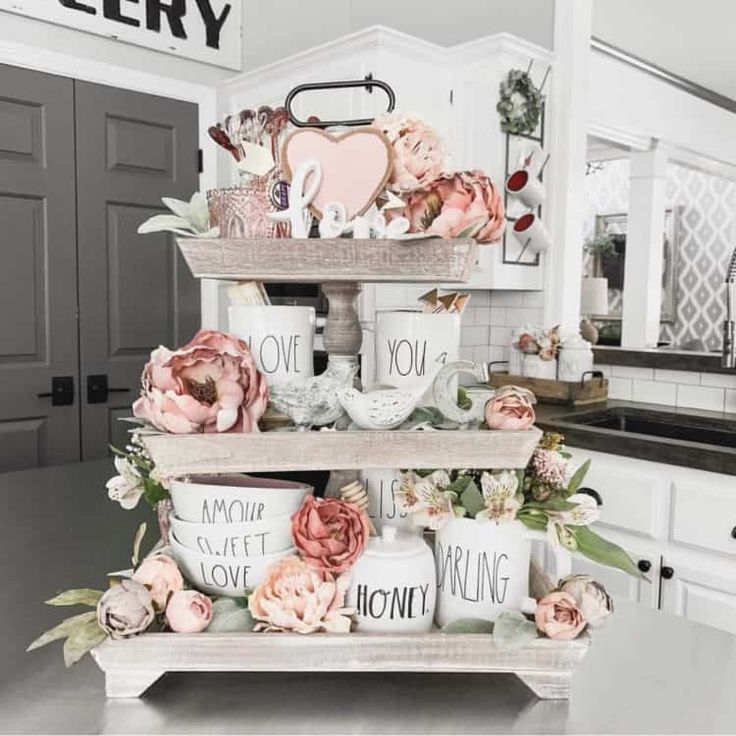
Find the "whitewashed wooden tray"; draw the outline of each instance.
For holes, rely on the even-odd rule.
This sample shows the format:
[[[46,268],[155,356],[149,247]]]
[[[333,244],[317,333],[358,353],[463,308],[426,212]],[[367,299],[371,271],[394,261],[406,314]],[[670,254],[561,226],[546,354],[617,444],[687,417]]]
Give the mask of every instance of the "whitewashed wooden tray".
[[[223,672],[270,672],[289,671],[318,672],[426,672],[511,673],[521,679],[540,699],[564,699],[569,697],[571,676],[575,667],[586,654],[590,641],[587,635],[566,643],[540,638],[527,647],[516,649],[499,649],[490,636],[473,634],[434,634],[391,635],[369,634],[330,635],[266,634],[148,634],[121,641],[108,640],[91,652],[105,674],[107,696],[111,698],[138,698],[166,672],[210,671]]]
[[[478,246],[473,239],[444,240],[439,238],[405,241],[397,240],[319,239],[232,239],[178,238],[178,245],[193,275],[198,278],[290,282],[432,282],[461,283],[468,280]]]
[[[158,469],[168,476],[199,473],[268,472],[303,470],[357,470],[377,468],[477,468],[500,469],[525,467],[541,437],[541,430],[533,428],[525,431],[471,430],[420,431],[270,432],[243,434],[145,435],[143,439]]]

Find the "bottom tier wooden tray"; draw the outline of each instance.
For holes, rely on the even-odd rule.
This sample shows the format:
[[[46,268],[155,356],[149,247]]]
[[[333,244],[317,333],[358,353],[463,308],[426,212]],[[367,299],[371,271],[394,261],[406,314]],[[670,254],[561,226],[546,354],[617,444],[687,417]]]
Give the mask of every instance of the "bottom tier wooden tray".
[[[517,649],[502,649],[496,646],[491,636],[480,634],[445,634],[435,632],[428,634],[382,634],[313,635],[249,633],[227,634],[148,634],[125,640],[108,640],[91,652],[105,675],[107,696],[111,698],[138,698],[166,672],[337,672],[429,672],[506,673],[515,674],[541,699],[565,699],[569,697],[573,669],[583,658],[590,644],[587,634],[568,642],[538,638],[531,645]]]

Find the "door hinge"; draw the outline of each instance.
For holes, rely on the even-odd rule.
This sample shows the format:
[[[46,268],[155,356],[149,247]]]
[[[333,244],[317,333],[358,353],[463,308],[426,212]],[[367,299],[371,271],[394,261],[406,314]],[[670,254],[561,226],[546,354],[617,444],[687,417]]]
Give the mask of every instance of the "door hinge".
[[[204,167],[203,153],[203,149],[197,149],[197,169],[198,173],[203,173]]]

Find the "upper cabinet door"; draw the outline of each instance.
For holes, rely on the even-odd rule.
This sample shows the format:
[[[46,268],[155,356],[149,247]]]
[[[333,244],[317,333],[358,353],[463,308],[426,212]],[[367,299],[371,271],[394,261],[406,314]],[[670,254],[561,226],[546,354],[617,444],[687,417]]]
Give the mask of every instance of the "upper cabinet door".
[[[80,336],[82,412],[82,450],[84,460],[106,456],[109,442],[124,446],[129,425],[117,419],[131,415],[131,405],[140,391],[140,374],[151,350],[160,345],[176,347],[188,341],[200,325],[200,288],[180,256],[172,237],[167,234],[137,235],[138,225],[152,215],[166,211],[160,200],[164,196],[188,200],[197,189],[198,109],[194,104],[77,82],[76,87],[76,142],[78,183]]]
[[[79,434],[77,312],[73,81],[7,66],[0,66],[0,295],[0,471],[17,470],[79,460]]]

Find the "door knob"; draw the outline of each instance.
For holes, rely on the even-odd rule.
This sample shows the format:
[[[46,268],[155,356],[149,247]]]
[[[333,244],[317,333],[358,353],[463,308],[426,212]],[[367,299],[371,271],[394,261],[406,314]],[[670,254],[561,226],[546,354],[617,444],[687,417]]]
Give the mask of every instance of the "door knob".
[[[639,570],[643,573],[647,573],[651,570],[652,562],[646,559],[642,559],[637,562],[637,566]]]
[[[732,538],[736,539],[736,525],[731,531],[731,536]]]
[[[105,374],[97,374],[95,375],[89,375],[87,379],[87,402],[90,404],[104,403],[108,401],[110,393],[126,393],[131,390],[128,388],[110,388],[108,384],[108,376]]]
[[[674,569],[669,566],[661,566],[661,577],[667,580],[671,579],[674,575]]]
[[[37,394],[37,398],[51,398],[52,406],[65,406],[74,404],[74,380],[72,376],[52,376],[51,391]]]

